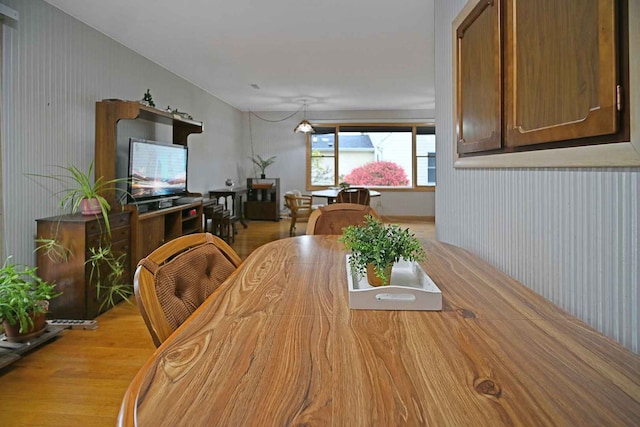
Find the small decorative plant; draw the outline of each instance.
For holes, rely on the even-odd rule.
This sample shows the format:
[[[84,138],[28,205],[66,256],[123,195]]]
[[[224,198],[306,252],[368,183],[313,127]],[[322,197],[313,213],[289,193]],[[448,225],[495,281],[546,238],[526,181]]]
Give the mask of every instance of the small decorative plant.
[[[149,89],[147,89],[143,96],[142,103],[151,107],[156,107],[155,102],[154,102],[151,94]]]
[[[348,262],[352,271],[360,277],[367,275],[370,284],[375,286],[379,284],[388,285],[390,281],[393,264],[403,259],[407,261],[422,261],[425,257],[425,252],[421,244],[408,228],[404,229],[397,225],[386,224],[370,215],[366,215],[364,225],[353,225],[343,228],[343,234],[339,240],[344,243],[345,249],[352,251]]]
[[[272,156],[266,159],[264,159],[259,155],[254,156],[256,157],[250,157],[251,161],[260,169],[261,173],[261,178],[265,178],[266,177],[265,172],[266,168],[275,162],[276,156]]]
[[[25,333],[35,326],[33,317],[39,313],[46,313],[48,308],[48,301],[60,295],[60,293],[55,292],[55,284],[43,281],[36,273],[37,268],[13,264],[8,257],[0,270],[0,318],[5,324],[14,325],[19,324],[19,333]]]

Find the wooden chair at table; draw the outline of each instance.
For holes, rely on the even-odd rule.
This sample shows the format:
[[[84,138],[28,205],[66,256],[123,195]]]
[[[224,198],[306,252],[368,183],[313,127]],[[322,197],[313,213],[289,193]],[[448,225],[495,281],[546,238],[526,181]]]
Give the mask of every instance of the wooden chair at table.
[[[358,225],[364,222],[365,216],[369,214],[376,218],[380,218],[378,214],[371,206],[352,203],[336,203],[321,207],[311,213],[309,218],[307,227],[306,234],[316,235],[321,234],[325,235],[330,234],[337,235],[342,233],[342,228],[352,225]]]
[[[209,233],[199,233],[179,237],[164,244],[139,262],[134,275],[134,290],[139,309],[156,346],[160,345],[167,338],[235,271],[242,261],[235,251],[223,240]]]
[[[366,205],[370,205],[370,193],[367,188],[353,187],[343,189],[337,194],[336,203],[352,203]]]
[[[285,202],[285,207],[289,208],[291,221],[290,226],[290,236],[294,236],[296,227],[295,227],[297,220],[308,220],[309,217],[314,208],[312,204],[312,196],[303,195],[297,190],[290,191],[287,191],[284,196]]]

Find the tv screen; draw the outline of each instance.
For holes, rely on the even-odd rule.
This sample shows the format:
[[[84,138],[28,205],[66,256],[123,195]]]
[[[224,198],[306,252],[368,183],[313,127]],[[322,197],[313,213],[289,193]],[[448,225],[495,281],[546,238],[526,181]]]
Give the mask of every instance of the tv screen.
[[[188,150],[186,146],[130,138],[129,157],[129,201],[138,201],[148,199],[184,195],[187,191],[187,168]]]

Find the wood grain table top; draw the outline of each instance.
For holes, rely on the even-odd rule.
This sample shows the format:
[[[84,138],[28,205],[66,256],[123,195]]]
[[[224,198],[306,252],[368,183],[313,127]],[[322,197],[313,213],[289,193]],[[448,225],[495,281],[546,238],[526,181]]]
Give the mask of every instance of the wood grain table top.
[[[252,253],[242,265],[153,355],[129,386],[121,408],[119,425],[259,426],[284,425],[385,426],[408,425],[456,426],[640,426],[640,357],[612,341],[465,250],[441,242],[424,241],[428,259],[420,264],[443,292],[442,312],[349,310],[345,253],[336,236],[301,236],[270,242]]]

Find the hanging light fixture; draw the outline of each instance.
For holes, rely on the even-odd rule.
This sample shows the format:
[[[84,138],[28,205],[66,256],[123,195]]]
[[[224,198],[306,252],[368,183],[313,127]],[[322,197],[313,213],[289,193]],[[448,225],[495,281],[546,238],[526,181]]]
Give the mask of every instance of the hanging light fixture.
[[[315,131],[310,122],[306,120],[306,111],[307,105],[306,101],[307,100],[303,101],[303,120],[298,124],[294,130],[295,133],[315,133]]]

